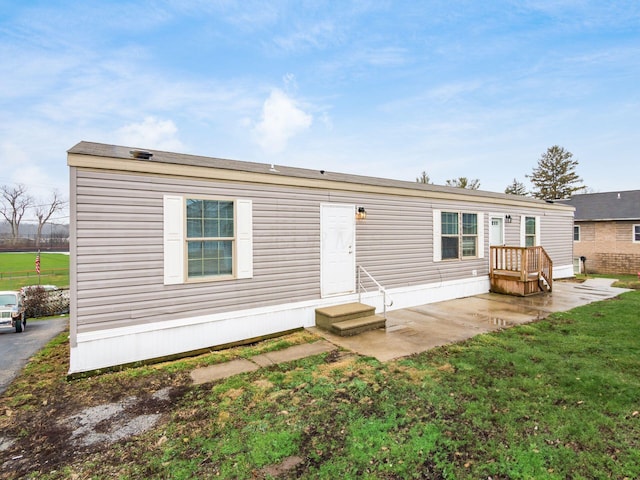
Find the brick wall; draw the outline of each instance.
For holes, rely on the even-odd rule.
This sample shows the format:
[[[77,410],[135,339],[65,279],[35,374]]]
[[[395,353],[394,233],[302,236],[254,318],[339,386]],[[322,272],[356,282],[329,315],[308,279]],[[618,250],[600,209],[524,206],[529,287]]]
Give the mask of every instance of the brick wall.
[[[633,224],[640,224],[640,221],[619,222],[613,221],[601,222],[576,222],[580,227],[580,240],[574,242],[574,257],[583,256],[587,258],[586,267],[588,273],[618,274],[622,273],[634,275],[640,271],[640,243],[633,242]]]
[[[596,259],[597,270],[592,270],[587,263],[587,270],[594,273],[621,274],[619,273],[634,274],[640,272],[640,255],[608,253],[598,253]]]

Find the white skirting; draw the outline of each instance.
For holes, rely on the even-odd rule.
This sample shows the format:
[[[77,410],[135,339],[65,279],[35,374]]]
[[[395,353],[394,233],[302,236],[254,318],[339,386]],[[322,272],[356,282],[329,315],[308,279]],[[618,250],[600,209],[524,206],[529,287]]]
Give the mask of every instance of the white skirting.
[[[573,264],[557,266],[553,266],[553,278],[556,279],[567,278],[575,276]]]
[[[358,301],[357,293],[329,298],[225,313],[200,316],[90,332],[78,333],[76,345],[71,348],[69,374],[89,371],[189,352],[315,325],[315,308]],[[388,294],[393,303],[387,310],[406,308],[424,304],[487,293],[490,285],[487,275],[464,279],[388,290]],[[377,291],[363,294],[362,301],[377,308],[378,313],[382,311],[382,297]]]

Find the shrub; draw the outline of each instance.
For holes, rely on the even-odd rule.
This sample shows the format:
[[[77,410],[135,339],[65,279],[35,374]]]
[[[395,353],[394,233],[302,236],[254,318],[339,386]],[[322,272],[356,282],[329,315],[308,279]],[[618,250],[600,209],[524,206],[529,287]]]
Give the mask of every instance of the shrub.
[[[68,290],[48,290],[41,286],[34,286],[23,289],[23,302],[27,318],[35,318],[39,317],[57,315],[69,312],[69,294]]]

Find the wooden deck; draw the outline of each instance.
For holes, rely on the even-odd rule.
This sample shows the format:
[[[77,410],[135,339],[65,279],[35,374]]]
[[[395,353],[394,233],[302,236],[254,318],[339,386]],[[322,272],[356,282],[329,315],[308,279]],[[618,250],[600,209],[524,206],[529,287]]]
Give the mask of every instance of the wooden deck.
[[[552,291],[553,279],[553,263],[544,248],[540,246],[532,247],[490,246],[490,271],[491,291],[504,294],[524,296]]]

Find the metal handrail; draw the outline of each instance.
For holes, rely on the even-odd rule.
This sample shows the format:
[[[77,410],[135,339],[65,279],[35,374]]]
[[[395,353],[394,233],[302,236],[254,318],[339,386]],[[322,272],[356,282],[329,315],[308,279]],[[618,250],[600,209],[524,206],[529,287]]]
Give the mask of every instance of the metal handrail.
[[[383,316],[386,320],[386,308],[393,305],[393,300],[386,290],[365,268],[358,264],[357,274],[358,296],[358,301],[361,302],[362,291],[367,292],[367,290],[361,280],[362,279],[361,272],[363,272],[378,288],[378,292],[383,294]],[[387,304],[387,299],[388,297],[391,303]]]

